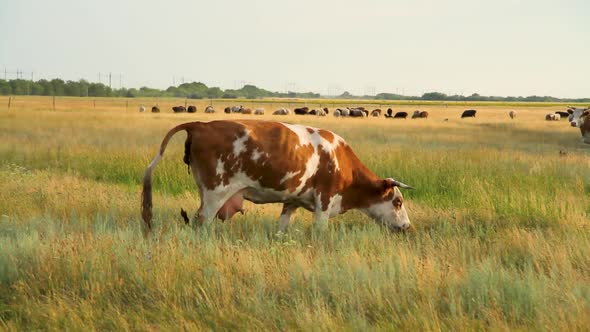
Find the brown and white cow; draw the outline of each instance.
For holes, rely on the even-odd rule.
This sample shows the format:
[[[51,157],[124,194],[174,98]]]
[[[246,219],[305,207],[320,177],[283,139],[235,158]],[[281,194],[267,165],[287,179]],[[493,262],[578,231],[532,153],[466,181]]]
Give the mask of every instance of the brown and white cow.
[[[410,223],[399,188],[412,188],[391,178],[380,179],[360,161],[343,138],[330,131],[301,125],[267,121],[240,120],[234,121],[192,122],[179,125],[170,130],[162,141],[159,152],[147,168],[143,179],[142,214],[146,233],[152,229],[152,172],[162,157],[170,138],[179,131],[187,131],[184,161],[191,171],[199,190],[201,204],[193,220],[198,224],[209,223],[217,217],[223,220],[228,219],[242,210],[243,199],[259,204],[268,203],[284,203],[279,220],[280,230],[285,231],[295,210],[301,207],[314,213],[315,224],[325,225],[328,219],[352,209],[358,209],[391,230],[402,230],[409,227]]]
[[[580,128],[581,134],[582,134],[583,142],[590,145],[590,108],[580,109],[582,108],[570,108],[567,112],[571,114],[569,119],[571,127],[576,127]]]
[[[511,119],[515,119],[516,117],[516,112],[513,110],[512,109],[509,113],[508,112],[509,116]]]
[[[429,114],[427,111],[423,111],[417,110],[413,112],[412,119],[423,118],[427,118]]]

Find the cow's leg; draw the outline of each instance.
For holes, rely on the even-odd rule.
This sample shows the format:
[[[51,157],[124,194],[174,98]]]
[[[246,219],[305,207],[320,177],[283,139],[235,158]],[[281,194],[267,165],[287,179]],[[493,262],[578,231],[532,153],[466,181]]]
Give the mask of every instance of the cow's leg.
[[[279,220],[279,231],[282,232],[286,232],[288,225],[289,225],[292,214],[297,208],[297,206],[286,204],[284,204],[283,207]]]

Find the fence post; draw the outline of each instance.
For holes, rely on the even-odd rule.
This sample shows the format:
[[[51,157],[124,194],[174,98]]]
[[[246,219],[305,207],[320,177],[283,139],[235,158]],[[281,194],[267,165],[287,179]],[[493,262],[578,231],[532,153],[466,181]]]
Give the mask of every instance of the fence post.
[[[128,100],[126,100],[126,113],[128,110]]]
[[[12,97],[10,95],[9,97],[8,106],[8,110],[10,110]]]
[[[93,103],[93,107],[95,110],[96,106],[96,101],[94,98]]]
[[[55,110],[55,96],[53,96],[53,103],[52,101],[53,107],[54,112]]]

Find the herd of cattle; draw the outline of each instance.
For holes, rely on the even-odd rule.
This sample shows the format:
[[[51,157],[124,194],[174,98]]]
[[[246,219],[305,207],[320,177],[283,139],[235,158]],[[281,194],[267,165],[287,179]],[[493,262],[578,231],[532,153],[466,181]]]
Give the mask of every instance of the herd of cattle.
[[[544,115],[546,121],[558,121],[566,118],[572,127],[580,128],[583,137],[584,143],[590,144],[590,120],[586,121],[590,108],[584,108],[568,107],[566,111],[558,111]],[[407,112],[401,111],[395,112],[389,107],[384,113],[379,107],[370,111],[363,107],[342,107],[335,109],[332,113],[334,117],[379,117],[382,115],[386,118],[401,119],[405,119],[410,116]],[[305,115],[326,116],[330,114],[330,110],[326,107],[320,108],[299,107],[292,110],[285,108],[280,108],[275,110],[271,115]],[[253,109],[240,106],[224,107],[224,113],[230,114],[232,113],[264,115],[266,110],[262,108]],[[193,104],[187,107],[183,106],[176,106],[172,107],[173,113],[197,113],[197,108]],[[411,116],[412,119],[428,118],[429,112],[416,110]],[[472,118],[476,117],[477,110],[472,109],[462,111],[461,118]],[[217,111],[211,106],[207,106],[204,111],[206,113],[214,113]],[[514,111],[510,111],[508,114],[511,119],[515,119],[518,114]],[[157,106],[152,106],[151,112],[159,114],[160,110]],[[138,111],[145,112],[146,108],[142,105]],[[443,120],[448,121],[448,119]]]
[[[384,112],[379,108],[370,111],[363,107],[344,107],[333,110],[333,117],[379,117],[383,114],[386,118],[405,119],[410,115],[407,112],[401,111],[394,113],[390,107]],[[307,115],[326,116],[331,113],[327,107],[312,109],[308,107],[301,107],[293,109],[293,113],[289,108],[280,108],[274,111],[271,115],[288,115],[292,114],[299,115]],[[265,115],[265,109],[261,108],[257,108],[254,110],[239,105],[239,106],[224,107],[224,113],[230,114],[233,113],[260,115]],[[185,113],[183,112],[194,113],[198,112],[196,106],[191,105],[187,107],[183,106],[172,106],[173,113]],[[423,118],[428,118],[429,112],[416,110],[411,116],[412,119]],[[475,117],[477,110],[466,110],[461,114],[461,118]],[[204,111],[206,113],[216,113],[215,109],[211,106],[207,106]],[[151,113],[159,113],[161,109],[157,106],[152,106]],[[139,109],[140,112],[145,112],[146,108],[142,105]]]

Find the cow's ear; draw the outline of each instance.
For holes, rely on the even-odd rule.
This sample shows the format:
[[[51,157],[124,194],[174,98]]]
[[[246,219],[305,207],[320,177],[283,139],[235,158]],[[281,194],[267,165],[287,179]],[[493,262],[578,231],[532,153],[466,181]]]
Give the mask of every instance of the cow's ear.
[[[590,115],[590,111],[588,110],[587,110],[583,112],[581,116],[587,116],[589,113]]]
[[[567,109],[567,111],[570,115],[573,114],[573,110],[571,109]]]

